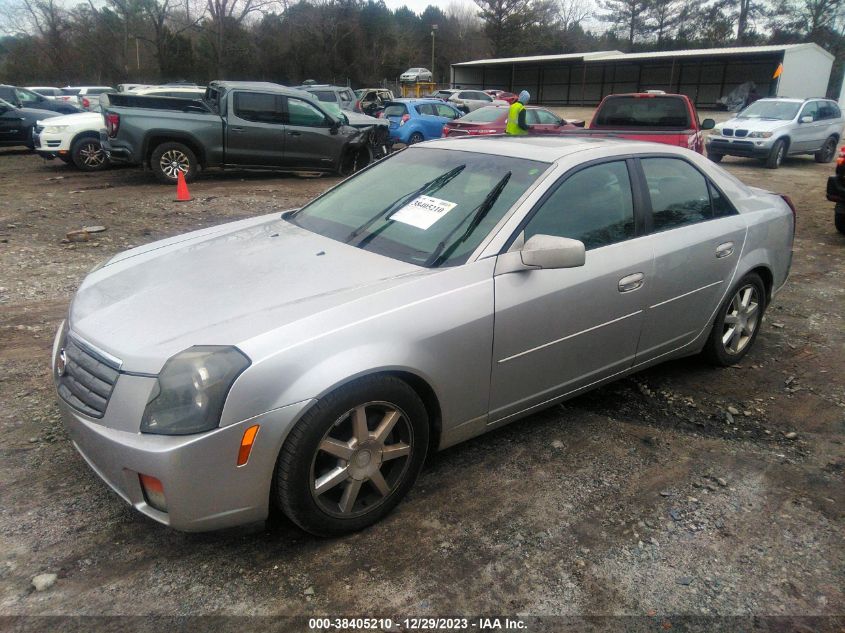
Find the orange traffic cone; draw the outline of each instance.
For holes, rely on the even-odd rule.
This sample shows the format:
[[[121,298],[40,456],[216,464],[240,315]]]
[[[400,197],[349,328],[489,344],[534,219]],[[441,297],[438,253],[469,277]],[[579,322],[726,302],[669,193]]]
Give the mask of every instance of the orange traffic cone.
[[[180,169],[177,173],[177,190],[176,197],[175,201],[190,201],[193,199],[189,193],[186,181],[183,173]]]

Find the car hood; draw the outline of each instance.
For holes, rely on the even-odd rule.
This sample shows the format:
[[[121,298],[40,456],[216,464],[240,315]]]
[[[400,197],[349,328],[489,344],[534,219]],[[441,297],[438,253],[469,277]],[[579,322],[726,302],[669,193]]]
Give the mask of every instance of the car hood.
[[[347,118],[351,126],[358,128],[372,126],[386,126],[390,123],[384,119],[377,118],[353,111],[343,111],[343,113]]]
[[[310,317],[325,311],[343,309],[343,322],[351,317],[350,303],[432,271],[343,244],[300,228],[274,214],[183,235],[122,253],[85,279],[73,300],[69,319],[71,330],[88,342],[123,361],[124,371],[156,374],[170,356],[194,345],[235,345],[272,330],[300,322],[303,327],[291,327],[291,336],[301,337]]]
[[[51,116],[50,126],[69,125],[77,125],[98,124],[102,128],[103,118],[101,114],[92,112],[82,112],[67,115]],[[48,113],[54,115],[56,113]],[[43,123],[39,121],[39,125]]]
[[[772,131],[782,127],[790,125],[793,121],[777,120],[771,120],[747,118],[741,118],[735,117],[723,123],[720,127],[725,128],[742,129],[750,131]]]

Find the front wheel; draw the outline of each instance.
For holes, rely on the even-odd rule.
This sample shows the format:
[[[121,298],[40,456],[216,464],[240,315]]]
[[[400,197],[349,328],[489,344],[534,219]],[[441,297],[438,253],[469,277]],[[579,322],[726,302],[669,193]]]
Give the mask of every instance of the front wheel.
[[[717,163],[721,162],[724,156],[723,154],[708,151],[707,154],[708,159],[712,161],[713,162]]]
[[[837,145],[837,141],[836,137],[830,136],[820,150],[814,154],[814,158],[817,163],[830,163],[833,159],[835,157]]]
[[[786,142],[781,139],[775,142],[765,162],[767,168],[776,169],[780,166],[786,153]]]
[[[191,182],[195,177],[199,168],[197,159],[192,150],[183,144],[174,142],[168,142],[157,146],[153,151],[150,158],[150,166],[156,177],[162,184],[176,184],[178,179],[178,172],[182,172],[186,182]]]
[[[834,221],[836,229],[841,233],[845,234],[845,204],[840,203],[836,205],[834,216]]]
[[[429,425],[427,413],[422,401],[408,384],[392,376],[378,376],[360,379],[343,387],[321,399],[292,429],[279,455],[274,478],[274,500],[288,518],[305,530],[317,536],[336,536],[363,529],[383,518],[398,504],[412,486],[422,467],[428,447]]]
[[[348,150],[341,159],[338,171],[339,175],[344,176],[349,176],[364,168],[371,162],[371,154],[368,147],[360,147],[360,148]]]
[[[729,366],[738,362],[746,355],[753,345],[758,333],[766,305],[766,291],[762,279],[755,273],[750,273],[740,281],[719,309],[711,334],[704,348],[704,355],[716,365]]]
[[[99,171],[107,167],[109,163],[108,158],[98,138],[90,137],[84,137],[75,141],[71,148],[70,158],[75,166],[79,169],[85,171]]]

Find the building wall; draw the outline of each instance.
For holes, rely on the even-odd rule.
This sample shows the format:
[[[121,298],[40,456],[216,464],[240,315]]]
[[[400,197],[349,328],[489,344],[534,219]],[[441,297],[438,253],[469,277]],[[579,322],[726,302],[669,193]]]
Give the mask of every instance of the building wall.
[[[778,83],[777,96],[801,98],[825,97],[830,77],[833,61],[832,57],[812,48],[807,49],[787,50],[784,57],[784,69]]]
[[[710,108],[716,106],[718,99],[747,81],[753,81],[760,96],[823,96],[826,90],[832,63],[828,55],[816,49],[809,48],[779,52],[752,55],[744,54],[703,57],[660,58],[627,60],[623,58],[598,61],[564,60],[539,63],[511,63],[499,65],[452,67],[454,87],[477,89],[502,89],[517,93],[524,89],[531,93],[533,102],[553,106],[578,105],[595,105],[608,94],[656,89],[688,95],[699,107]],[[773,79],[773,74],[782,59],[785,67],[780,81]]]

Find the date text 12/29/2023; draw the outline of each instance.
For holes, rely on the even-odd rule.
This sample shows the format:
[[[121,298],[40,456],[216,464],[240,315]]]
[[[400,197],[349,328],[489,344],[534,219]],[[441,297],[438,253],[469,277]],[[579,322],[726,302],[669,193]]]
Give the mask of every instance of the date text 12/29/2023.
[[[308,623],[309,630],[322,632],[352,630],[367,630],[390,631],[397,630],[410,631],[414,630],[425,631],[455,631],[462,630],[495,631],[501,630],[522,631],[526,630],[526,625],[522,620],[505,617],[452,618],[430,617],[386,618],[349,617],[345,618],[331,617],[309,618]]]

